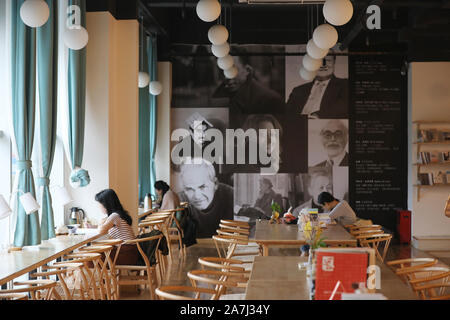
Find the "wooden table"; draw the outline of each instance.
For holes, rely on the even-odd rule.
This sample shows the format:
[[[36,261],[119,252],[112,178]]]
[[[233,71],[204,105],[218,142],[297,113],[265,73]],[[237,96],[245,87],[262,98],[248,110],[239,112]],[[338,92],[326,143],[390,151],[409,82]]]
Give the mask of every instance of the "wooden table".
[[[250,277],[246,291],[246,300],[309,300],[309,294],[305,268],[299,269],[297,264],[307,262],[307,258],[303,257],[289,256],[257,256],[254,261]],[[381,289],[377,291],[391,300],[418,300],[418,298],[412,291],[390,268],[383,264],[379,264],[381,272]]]
[[[40,245],[31,247],[25,247],[20,251],[15,251],[8,253],[4,253],[0,254],[0,285],[3,285],[22,275],[32,271],[60,257],[103,236],[98,233],[97,229],[78,229],[77,234],[60,236],[49,240],[44,240]]]
[[[302,231],[298,227],[296,224],[271,224],[267,221],[256,221],[255,237],[252,240],[262,247],[263,256],[269,256],[269,247],[273,246],[294,245],[299,246],[306,244],[306,241]],[[336,225],[330,225],[325,229],[323,230],[322,237],[326,238],[324,241],[327,245],[334,246],[342,245],[356,247],[357,245],[357,240],[340,225]]]

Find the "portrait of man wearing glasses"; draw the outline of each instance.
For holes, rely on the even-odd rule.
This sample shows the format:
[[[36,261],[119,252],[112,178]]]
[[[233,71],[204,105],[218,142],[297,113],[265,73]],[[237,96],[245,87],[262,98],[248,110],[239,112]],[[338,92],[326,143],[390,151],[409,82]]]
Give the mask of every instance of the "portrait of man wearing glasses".
[[[344,121],[348,120],[336,120],[328,120],[320,130],[319,135],[320,142],[327,157],[326,159],[314,165],[314,166],[319,167],[348,166],[349,161],[348,156],[347,148],[348,138],[348,130],[347,126]]]

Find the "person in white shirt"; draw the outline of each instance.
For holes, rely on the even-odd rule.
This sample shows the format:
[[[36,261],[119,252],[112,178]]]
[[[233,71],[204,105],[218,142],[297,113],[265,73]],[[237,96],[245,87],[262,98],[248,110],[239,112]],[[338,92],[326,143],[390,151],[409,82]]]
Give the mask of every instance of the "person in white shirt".
[[[176,209],[180,207],[180,201],[178,196],[177,193],[176,193],[172,191],[167,183],[163,181],[156,181],[154,185],[156,192],[158,196],[157,204],[161,207],[158,208],[161,210],[171,210]]]
[[[345,200],[339,200],[334,198],[329,192],[323,192],[319,195],[318,200],[319,204],[327,211],[329,211],[329,215],[330,219],[333,219],[343,226],[353,224],[358,220],[356,214],[350,206]]]

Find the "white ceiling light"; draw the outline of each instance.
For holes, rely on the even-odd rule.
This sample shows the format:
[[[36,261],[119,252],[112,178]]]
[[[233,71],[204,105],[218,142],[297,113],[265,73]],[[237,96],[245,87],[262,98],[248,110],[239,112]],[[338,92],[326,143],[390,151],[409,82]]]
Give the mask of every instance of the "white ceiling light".
[[[218,24],[217,24],[213,26],[208,30],[208,38],[211,43],[215,45],[219,45],[223,44],[228,40],[229,34],[227,28],[222,25]]]
[[[45,1],[41,0],[27,0],[21,5],[20,12],[20,16],[25,25],[35,28],[40,27],[45,24],[48,20],[50,12],[48,5]]]
[[[308,55],[314,59],[322,59],[327,55],[329,50],[327,49],[322,49],[316,46],[313,40],[311,39],[310,39],[307,44],[306,49]]]
[[[158,81],[152,81],[151,83],[150,81],[149,90],[150,94],[157,96],[158,95],[162,93],[162,88],[163,90],[162,84]]]
[[[317,73],[317,71],[312,71],[306,70],[306,69],[302,67],[299,72],[302,79],[309,81],[313,80],[315,77]]]
[[[231,79],[235,78],[238,74],[238,70],[236,66],[232,66],[231,68],[224,70],[224,74],[227,79]]]
[[[323,59],[314,59],[307,55],[308,54],[304,55],[302,62],[304,68],[309,71],[315,71],[319,69],[321,67]]]
[[[229,54],[230,50],[230,45],[226,42],[220,45],[213,45],[211,46],[211,50],[214,56],[215,56],[218,58],[224,57],[225,56]]]
[[[353,15],[353,6],[350,0],[327,0],[323,7],[323,14],[326,20],[330,23],[336,26],[340,26],[345,24],[350,21]]]
[[[64,36],[64,42],[68,48],[72,49],[73,50],[80,50],[84,48],[87,44],[89,39],[89,36],[87,30],[83,27],[79,25],[73,25],[72,27],[68,28],[65,29]]]
[[[220,69],[221,68],[222,70],[226,70],[230,68],[234,65],[234,61],[232,57],[233,56],[227,55],[224,57],[218,58],[217,63]]]
[[[320,25],[314,30],[313,35],[313,40],[316,46],[322,49],[329,49],[334,46],[337,42],[338,38],[338,34],[335,28],[332,26],[328,24],[323,24],[321,25]]]
[[[150,81],[150,78],[148,73],[144,72],[139,72],[139,77],[138,84],[139,88],[144,88],[148,86]]]
[[[215,20],[220,16],[221,12],[221,7],[220,3],[216,0],[201,0],[197,2],[196,10],[197,14],[200,19],[205,22],[211,22]]]

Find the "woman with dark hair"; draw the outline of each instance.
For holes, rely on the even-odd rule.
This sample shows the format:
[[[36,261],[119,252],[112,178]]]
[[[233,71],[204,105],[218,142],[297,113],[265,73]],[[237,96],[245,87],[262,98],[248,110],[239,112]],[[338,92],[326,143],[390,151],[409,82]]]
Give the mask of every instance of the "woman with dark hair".
[[[111,189],[107,189],[96,194],[95,199],[100,205],[101,209],[107,216],[104,222],[99,227],[99,234],[107,234],[110,238],[123,240],[123,241],[136,239],[136,237],[132,228],[132,218],[124,209],[115,191]],[[134,265],[138,262],[139,253],[135,245],[128,245],[126,244],[121,246],[118,258],[116,262],[117,265]],[[114,258],[116,250],[114,248],[110,256]]]
[[[170,210],[178,208],[180,205],[180,201],[178,195],[170,189],[170,186],[165,182],[160,180],[155,182],[154,186],[158,196],[157,204],[161,207],[158,208],[161,210]]]

